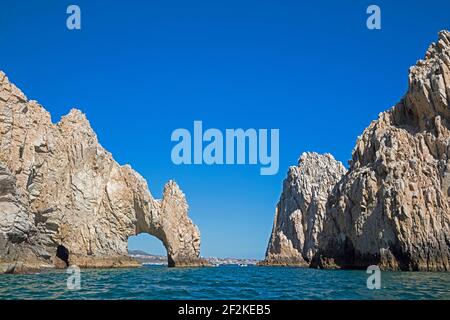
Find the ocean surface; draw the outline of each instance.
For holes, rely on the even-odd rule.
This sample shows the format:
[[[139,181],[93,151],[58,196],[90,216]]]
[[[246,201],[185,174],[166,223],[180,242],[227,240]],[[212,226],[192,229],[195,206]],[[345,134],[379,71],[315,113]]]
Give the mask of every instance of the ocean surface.
[[[136,269],[81,269],[80,290],[71,290],[67,289],[67,280],[70,275],[63,271],[48,271],[37,274],[13,275],[0,275],[0,299],[450,299],[450,273],[396,272],[381,272],[381,289],[369,290],[366,283],[369,275],[364,271],[336,270],[320,270],[288,267],[224,266],[219,267],[175,269],[162,266],[146,266]]]

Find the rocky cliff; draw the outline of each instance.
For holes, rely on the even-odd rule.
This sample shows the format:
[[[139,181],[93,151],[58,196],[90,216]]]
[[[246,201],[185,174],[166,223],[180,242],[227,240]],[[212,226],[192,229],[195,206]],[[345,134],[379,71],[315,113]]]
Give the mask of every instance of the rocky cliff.
[[[328,195],[333,187],[341,178],[345,174],[346,170],[342,164],[334,159],[331,154],[321,155],[314,153],[303,153],[300,158],[297,166],[290,166],[287,177],[284,181],[282,194],[276,209],[275,219],[273,229],[266,254],[266,264],[277,265],[297,265],[304,266],[308,265],[317,250],[318,242],[318,236],[322,230],[323,222],[325,215]]]
[[[73,264],[83,267],[129,266],[138,264],[127,256],[127,238],[140,233],[149,233],[162,241],[167,250],[169,266],[199,265],[204,262],[199,259],[200,237],[198,229],[188,217],[188,206],[184,195],[175,182],[169,181],[165,186],[162,200],[154,199],[148,189],[146,181],[129,166],[120,166],[100,144],[85,115],[74,109],[58,123],[52,123],[49,113],[35,101],[30,100],[0,72],[0,272],[19,272],[25,270]]]
[[[336,163],[322,161],[316,172],[309,170],[300,170],[300,176],[289,170],[287,183],[300,188],[286,187],[286,181],[276,215],[276,221],[266,256],[266,263],[273,264],[273,256],[301,256],[312,267],[364,268],[375,263],[385,269],[450,271],[450,45],[450,32],[441,31],[437,42],[429,47],[424,60],[419,60],[409,73],[409,88],[403,99],[391,109],[379,115],[358,139],[353,152],[349,170],[336,183]],[[322,230],[313,238],[314,246],[304,246],[311,239],[296,230],[305,230],[305,221],[311,221],[311,215],[319,224],[315,230]],[[323,181],[324,185],[321,191],[316,192],[315,201],[304,201],[304,194],[311,194],[311,185],[302,181]],[[277,234],[282,234],[287,245],[279,246]],[[282,205],[290,198],[301,200],[291,205]],[[278,224],[281,203],[284,222]],[[322,204],[316,208],[308,205],[315,202]]]

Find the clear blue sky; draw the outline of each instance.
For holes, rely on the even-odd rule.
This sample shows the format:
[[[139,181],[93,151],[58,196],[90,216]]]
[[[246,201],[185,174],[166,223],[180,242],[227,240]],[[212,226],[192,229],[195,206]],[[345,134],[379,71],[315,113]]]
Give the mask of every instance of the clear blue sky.
[[[164,182],[174,178],[187,195],[191,217],[201,230],[203,256],[263,257],[272,226],[275,207],[288,166],[296,163],[300,154],[305,151],[329,152],[344,163],[348,160],[357,137],[377,115],[397,102],[406,90],[408,68],[423,56],[429,44],[436,39],[438,30],[450,27],[450,4],[449,0],[405,1],[248,1],[244,0],[210,1],[133,1],[49,1],[1,0],[0,5],[0,68],[32,99],[36,99],[50,111],[55,122],[74,106],[86,113],[103,146],[122,164],[129,163],[146,178],[153,195],[160,198]],[[201,120],[206,128],[280,128],[280,172],[274,176],[260,176],[258,166],[174,166],[171,161],[171,132],[177,128],[192,128],[193,120]],[[151,236],[140,236],[129,241],[131,248],[163,254],[162,245]],[[66,7],[71,4],[80,5],[82,13],[82,31],[69,31],[66,27]],[[366,28],[366,7],[371,4],[380,5],[382,12],[382,31],[371,31]]]

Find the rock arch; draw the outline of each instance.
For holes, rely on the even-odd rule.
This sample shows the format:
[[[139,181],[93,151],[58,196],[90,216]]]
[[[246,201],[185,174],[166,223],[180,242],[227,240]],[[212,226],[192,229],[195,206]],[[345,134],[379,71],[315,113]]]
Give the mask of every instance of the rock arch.
[[[85,115],[74,108],[56,124],[52,123],[50,114],[35,101],[29,101],[22,92],[9,82],[4,73],[0,72],[0,162],[12,177],[8,181],[9,188],[14,190],[15,202],[20,213],[0,214],[0,226],[9,246],[27,247],[40,260],[39,265],[44,263],[53,264],[58,246],[64,246],[70,253],[69,263],[84,267],[107,267],[136,265],[135,261],[127,256],[127,241],[129,236],[145,232],[155,236],[162,241],[167,250],[169,266],[188,266],[204,264],[200,257],[200,233],[188,216],[188,206],[184,194],[173,180],[165,184],[162,200],[153,198],[144,179],[128,165],[120,166],[100,144]],[[14,242],[10,234],[5,230],[14,230]],[[5,259],[0,249],[0,260]],[[19,219],[12,219],[14,215]]]

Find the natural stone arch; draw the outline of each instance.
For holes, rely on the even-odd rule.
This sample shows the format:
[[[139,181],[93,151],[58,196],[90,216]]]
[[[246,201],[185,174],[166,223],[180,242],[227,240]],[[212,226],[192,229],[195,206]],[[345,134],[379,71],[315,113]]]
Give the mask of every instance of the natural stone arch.
[[[160,239],[167,251],[168,261],[169,266],[188,266],[203,264],[199,258],[200,250],[200,236],[197,228],[188,217],[188,207],[185,196],[178,186],[174,181],[169,181],[164,187],[162,200],[155,200],[150,193],[146,181],[129,166],[118,166],[114,161],[108,165],[109,170],[108,174],[96,175],[93,168],[88,180],[85,176],[86,166],[82,172],[72,171],[70,176],[71,184],[77,181],[80,185],[77,189],[90,191],[81,196],[71,188],[70,195],[76,197],[76,202],[70,205],[75,205],[80,214],[64,215],[54,239],[57,243],[63,243],[71,251],[71,263],[83,266],[126,266],[136,264],[127,257],[127,247],[128,237],[142,233],[147,233]],[[69,123],[87,122],[86,118],[78,111],[73,111],[67,116],[76,120]],[[91,208],[90,212],[85,212],[92,200],[88,195],[95,196],[94,203],[101,205],[96,208]],[[76,159],[75,161],[87,160],[86,152],[87,148],[81,147],[84,151],[83,159]],[[92,167],[98,167],[97,156],[91,159],[94,163]],[[103,186],[97,194],[97,188],[92,191],[92,184],[96,186]],[[67,122],[67,118],[61,121],[63,128]],[[77,154],[76,144],[72,154]],[[79,137],[74,140],[80,141]]]
[[[71,253],[70,263],[85,267],[94,266],[132,266],[136,263],[127,257],[128,237],[144,233],[150,234],[161,241],[167,252],[168,267],[202,265],[203,261],[199,258],[200,250],[200,237],[198,229],[187,216],[188,206],[184,194],[174,181],[170,181],[164,186],[163,197],[160,201],[153,199],[148,191],[144,180],[128,167],[120,167],[117,174],[113,173],[105,188],[109,206],[111,213],[95,222],[96,234],[82,231],[91,228],[92,224],[80,225],[76,228],[67,228],[63,227],[57,237],[57,241],[64,243]],[[63,225],[73,225],[78,222],[66,221]],[[110,226],[104,230],[100,228],[105,225]],[[74,239],[83,239],[83,241],[74,241]]]
[[[164,187],[163,196],[162,200],[156,200],[157,211],[152,211],[153,213],[158,212],[158,215],[152,215],[153,220],[147,221],[148,217],[143,210],[136,214],[137,219],[135,236],[141,233],[147,233],[160,239],[167,251],[168,267],[181,266],[192,266],[204,263],[199,259],[200,251],[200,234],[198,229],[187,215],[188,211],[188,206],[184,194],[174,181],[169,181]]]
[[[96,136],[84,114],[74,109],[57,123],[52,123],[50,114],[35,101],[30,101],[0,71],[0,161],[8,175],[8,189],[12,203],[7,205],[11,212],[0,215],[0,234],[5,241],[0,250],[0,261],[27,261],[27,267],[55,264],[58,246],[63,246],[69,251],[69,263],[84,267],[107,267],[136,265],[135,261],[127,256],[127,241],[129,236],[145,232],[155,236],[162,241],[167,250],[169,266],[187,266],[204,264],[200,258],[200,236],[197,228],[188,217],[188,207],[184,194],[173,180],[165,185],[162,200],[157,200],[153,198],[144,179],[128,165],[121,167],[99,143]],[[15,252],[14,257],[6,257],[6,252]],[[28,263],[33,256],[33,263]]]

